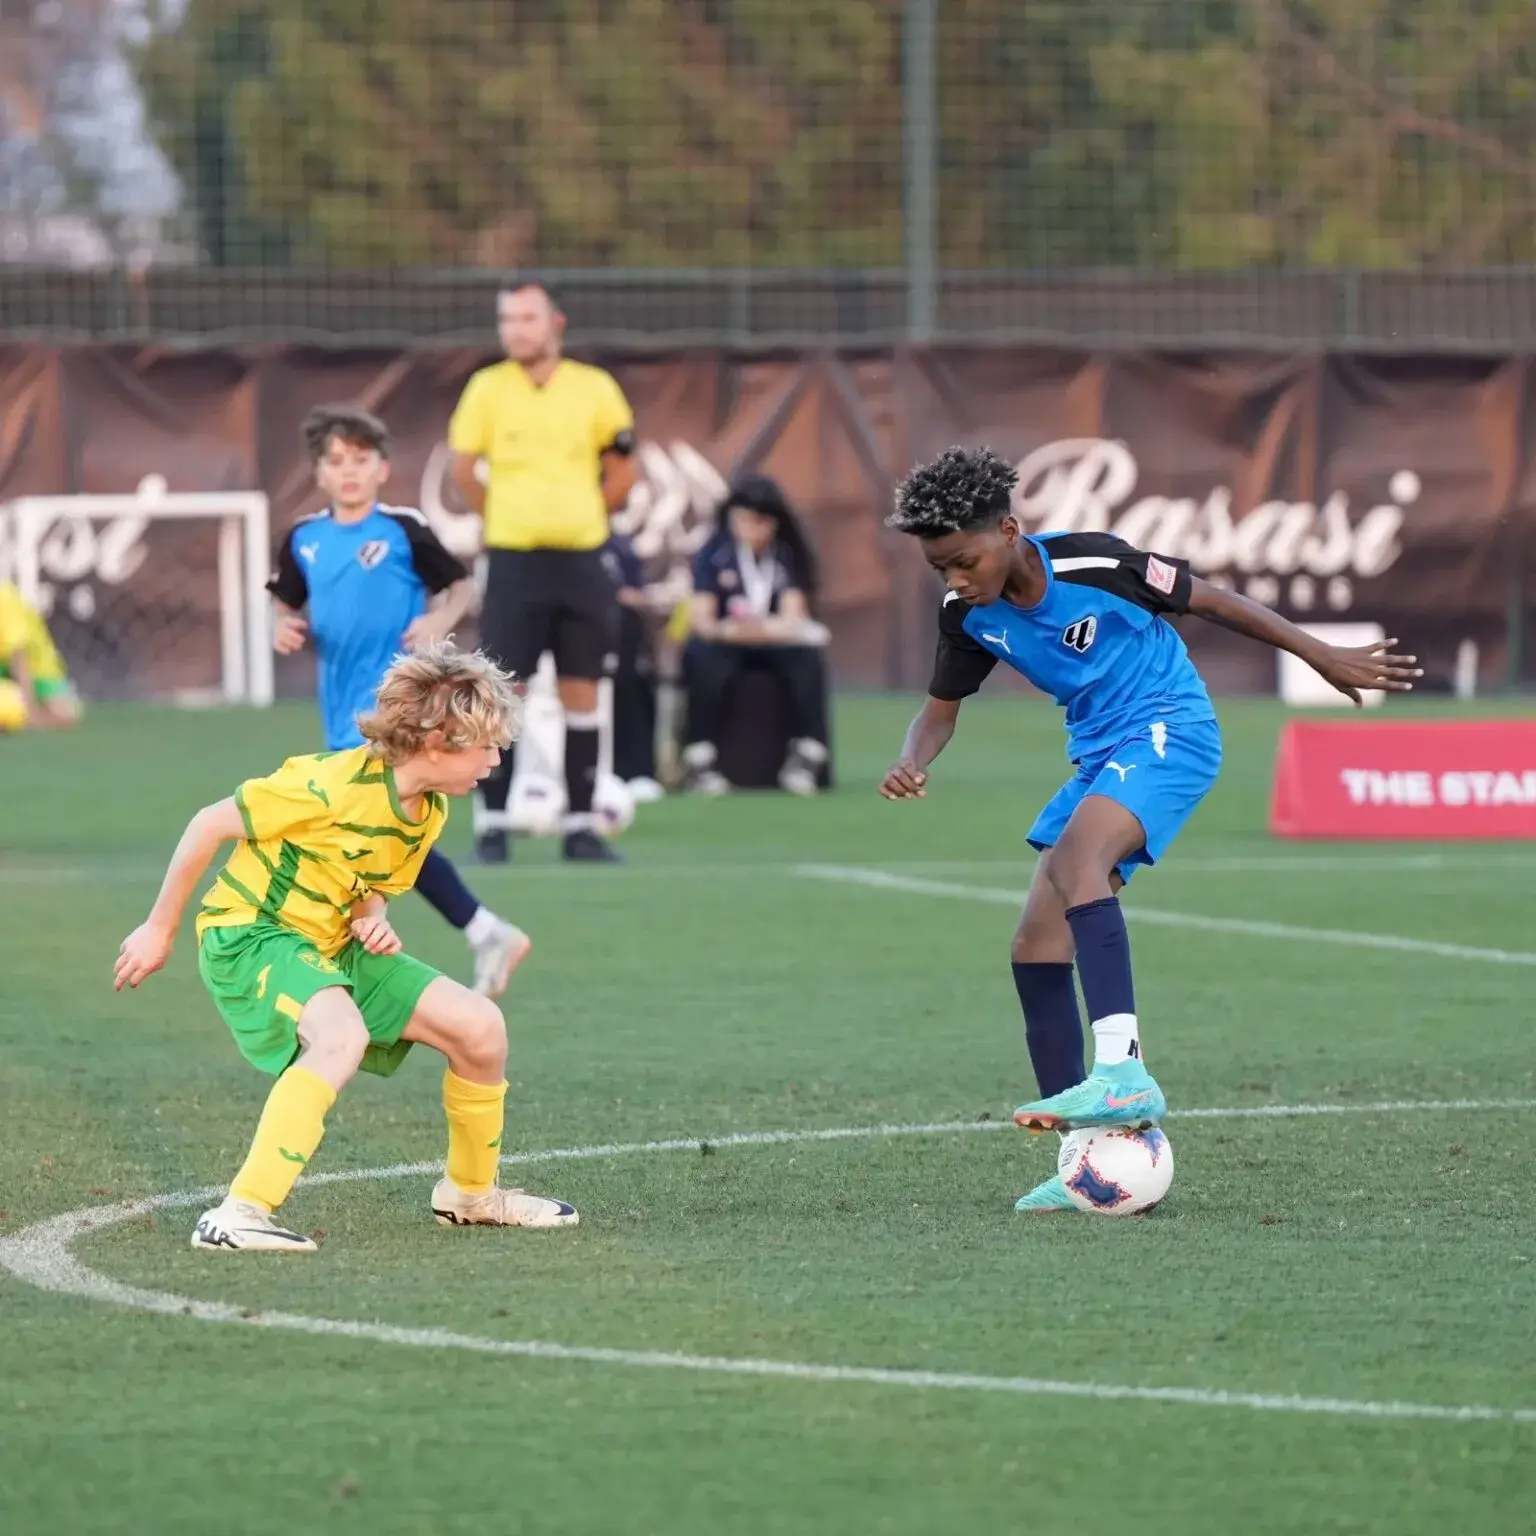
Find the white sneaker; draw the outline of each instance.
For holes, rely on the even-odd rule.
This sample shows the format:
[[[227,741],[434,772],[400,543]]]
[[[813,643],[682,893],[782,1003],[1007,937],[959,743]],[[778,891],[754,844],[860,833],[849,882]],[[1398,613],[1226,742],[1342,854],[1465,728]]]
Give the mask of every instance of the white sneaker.
[[[731,788],[730,783],[717,768],[718,755],[714,744],[707,742],[694,742],[683,748],[681,760],[684,771],[684,788],[686,792],[713,798],[728,794]]]
[[[777,778],[780,788],[791,794],[804,797],[814,796],[819,791],[815,773],[806,766],[796,763],[790,763],[783,768]]]
[[[445,1177],[434,1187],[431,1203],[435,1219],[441,1225],[492,1225],[531,1228],[548,1228],[578,1225],[579,1217],[574,1207],[564,1201],[527,1194],[524,1190],[495,1187],[481,1195],[471,1195],[461,1190]]]
[[[790,752],[778,777],[779,786],[785,791],[798,796],[813,796],[819,792],[818,771],[827,758],[826,748],[820,743],[810,739],[797,739],[791,743]]]
[[[665,799],[665,789],[655,778],[642,776],[629,780],[627,786],[636,805],[659,803]]]
[[[503,922],[478,942],[471,940],[469,944],[474,964],[474,991],[490,998],[496,998],[505,990],[514,971],[531,950],[531,938],[515,925]]]
[[[222,1204],[206,1212],[197,1223],[190,1241],[192,1249],[212,1251],[216,1250],[309,1253],[317,1251],[317,1244],[308,1237],[277,1225],[270,1214],[255,1204],[227,1197]]]
[[[721,798],[731,793],[731,785],[724,775],[711,767],[690,772],[685,779],[685,788],[689,793],[709,798]]]

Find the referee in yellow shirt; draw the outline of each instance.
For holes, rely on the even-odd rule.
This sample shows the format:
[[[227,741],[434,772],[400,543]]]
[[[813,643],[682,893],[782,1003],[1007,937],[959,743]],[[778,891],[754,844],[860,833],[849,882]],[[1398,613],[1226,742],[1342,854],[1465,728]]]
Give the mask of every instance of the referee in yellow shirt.
[[[615,648],[619,618],[618,596],[599,553],[609,538],[609,513],[624,504],[635,482],[633,414],[616,381],[606,371],[562,357],[565,317],[545,288],[531,283],[498,295],[498,330],[507,359],[472,375],[450,422],[451,478],[467,506],[482,513],[488,569],[480,638],[483,649],[522,678],[532,677],[545,650],[554,654],[566,724],[565,761],[568,805],[563,852],[567,859],[616,863],[619,855],[595,832],[591,812],[599,752],[598,683]],[[510,757],[483,785],[484,808],[498,816],[505,811],[513,768]],[[508,858],[507,830],[497,825],[480,832],[476,846],[482,863],[504,863]],[[475,469],[481,457],[488,461],[488,485],[482,485]]]

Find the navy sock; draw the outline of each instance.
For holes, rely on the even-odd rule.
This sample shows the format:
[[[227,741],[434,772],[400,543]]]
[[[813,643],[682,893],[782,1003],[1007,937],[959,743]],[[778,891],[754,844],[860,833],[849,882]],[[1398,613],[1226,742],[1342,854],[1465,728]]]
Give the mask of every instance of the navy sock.
[[[417,878],[415,888],[454,928],[465,929],[480,907],[480,902],[464,883],[452,862],[434,847],[426,855]]]
[[[1091,1023],[1114,1016],[1135,1015],[1130,946],[1124,915],[1117,897],[1111,896],[1066,909],[1076,948],[1076,964]]]
[[[1024,1012],[1026,1043],[1041,1097],[1049,1097],[1081,1082],[1086,1075],[1083,1052],[1084,1038],[1071,963],[1014,962],[1012,968],[1017,992]]]

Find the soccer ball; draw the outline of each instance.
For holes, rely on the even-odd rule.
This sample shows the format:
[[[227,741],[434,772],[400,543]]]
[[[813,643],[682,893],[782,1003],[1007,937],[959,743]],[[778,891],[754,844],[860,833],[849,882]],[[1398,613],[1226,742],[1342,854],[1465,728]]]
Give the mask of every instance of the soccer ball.
[[[601,774],[595,784],[593,799],[593,813],[599,831],[609,837],[615,836],[627,829],[635,819],[635,797],[627,783],[612,774]]]
[[[530,836],[549,836],[559,831],[566,806],[566,791],[563,783],[551,775],[535,771],[514,775],[507,807],[507,823],[510,830]]]
[[[1072,1133],[1063,1138],[1057,1170],[1075,1207],[1087,1213],[1110,1216],[1130,1216],[1150,1211],[1166,1196],[1173,1178],[1173,1158],[1170,1141],[1159,1128],[1141,1131],[1119,1128],[1101,1128]]]

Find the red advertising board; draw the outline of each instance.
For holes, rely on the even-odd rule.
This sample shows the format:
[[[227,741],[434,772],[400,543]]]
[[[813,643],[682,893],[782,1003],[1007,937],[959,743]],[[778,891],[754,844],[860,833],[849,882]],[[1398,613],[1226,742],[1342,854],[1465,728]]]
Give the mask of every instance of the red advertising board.
[[[1325,722],[1292,720],[1283,729],[1279,743],[1271,809],[1271,832],[1287,838],[1497,839],[1536,838],[1536,719],[1415,722]]]

